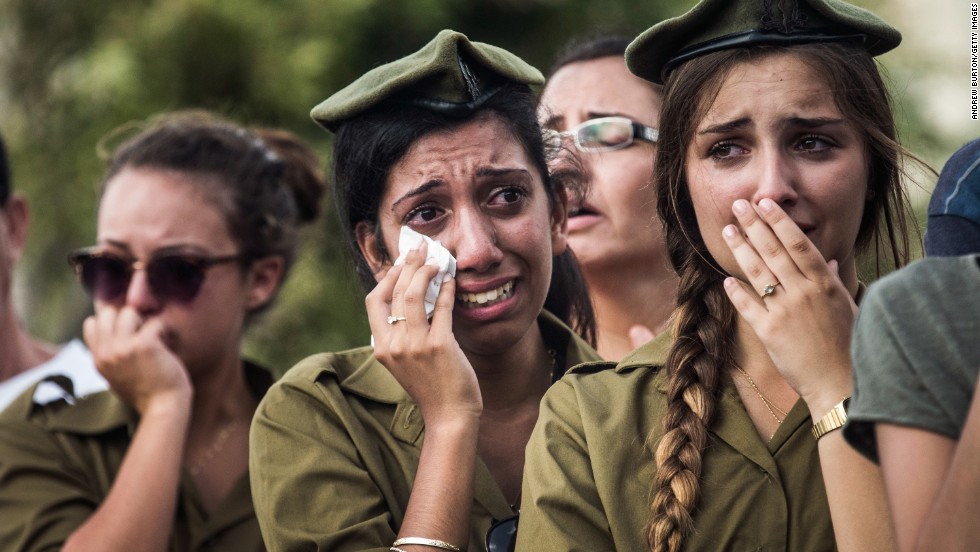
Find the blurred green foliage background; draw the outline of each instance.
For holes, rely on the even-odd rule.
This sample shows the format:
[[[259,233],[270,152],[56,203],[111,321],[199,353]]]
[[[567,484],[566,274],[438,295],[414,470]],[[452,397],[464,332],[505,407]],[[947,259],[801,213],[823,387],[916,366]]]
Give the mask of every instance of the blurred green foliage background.
[[[633,2],[624,0],[246,0],[3,0],[0,4],[0,128],[10,148],[16,186],[32,203],[32,222],[27,254],[18,269],[16,293],[19,311],[32,333],[56,342],[76,336],[91,305],[74,281],[65,259],[68,251],[94,242],[97,187],[104,167],[96,149],[100,140],[118,126],[168,110],[193,107],[209,108],[247,125],[286,127],[309,140],[327,163],[331,138],[307,117],[311,107],[370,68],[414,51],[445,27],[461,31],[474,39],[506,47],[545,71],[559,47],[572,36],[601,29],[634,35],[665,17],[686,11],[694,1]],[[307,354],[365,344],[369,336],[360,289],[346,261],[333,210],[327,200],[323,219],[307,229],[303,250],[278,303],[250,331],[246,345],[247,354],[282,371]],[[937,70],[905,45],[884,60],[896,84],[904,141],[936,167],[969,136],[970,126],[943,134],[917,104],[912,75],[921,70]],[[890,2],[858,2],[875,10]],[[922,185],[931,188],[933,176],[924,177]]]

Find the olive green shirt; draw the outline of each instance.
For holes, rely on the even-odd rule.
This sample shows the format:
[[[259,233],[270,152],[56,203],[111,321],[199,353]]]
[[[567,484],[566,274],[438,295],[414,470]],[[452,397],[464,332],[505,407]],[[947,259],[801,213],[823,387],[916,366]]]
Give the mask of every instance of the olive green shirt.
[[[106,497],[120,468],[138,423],[138,415],[109,390],[77,399],[72,396],[70,380],[56,375],[40,383],[21,396],[0,415],[0,550],[6,552],[59,550],[72,533],[92,515]],[[252,506],[247,474],[240,478],[228,495],[214,511],[206,511],[192,478],[184,471],[181,477],[174,527],[168,549],[173,552],[215,551],[258,552],[264,549]],[[274,381],[270,373],[246,363],[249,384],[257,399]],[[41,405],[34,403],[34,397],[52,389],[51,385],[58,385],[64,398]]]
[[[339,353],[314,355],[294,367],[271,389],[258,408],[251,430],[250,467],[254,504],[266,544],[271,551],[342,551],[365,550],[387,551],[395,539],[405,513],[418,464],[424,432],[423,420],[413,401],[386,368],[375,359],[372,348],[366,347]],[[492,521],[514,515],[511,507],[485,465],[478,458],[469,547],[471,551],[483,550],[485,534]],[[537,319],[546,345],[558,353],[560,372],[577,363],[599,359],[595,351],[550,313],[545,312]]]
[[[661,368],[669,351],[671,336],[665,333],[630,354],[618,364],[596,363],[575,367],[545,394],[538,421],[527,448],[518,551],[647,551],[646,528],[649,519],[651,488],[656,471],[652,450],[662,433],[662,419],[666,410],[666,373]],[[803,402],[798,400],[768,444],[760,438],[730,378],[724,378],[703,459],[700,502],[694,513],[695,531],[685,540],[684,551],[824,551],[836,549],[810,416]]]

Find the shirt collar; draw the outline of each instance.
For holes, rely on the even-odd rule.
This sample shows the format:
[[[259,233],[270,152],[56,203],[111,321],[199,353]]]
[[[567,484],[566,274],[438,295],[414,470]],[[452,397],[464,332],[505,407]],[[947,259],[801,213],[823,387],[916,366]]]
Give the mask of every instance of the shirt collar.
[[[73,405],[64,400],[49,406],[45,409],[51,409],[44,424],[51,430],[86,435],[97,435],[126,427],[131,435],[134,431],[139,420],[138,414],[109,390],[76,399]],[[243,367],[248,388],[257,399],[261,399],[274,381],[274,377],[269,370],[249,361],[243,361]],[[70,381],[66,382],[64,377],[54,376],[41,381],[37,385],[51,383],[62,386],[66,393],[71,393]]]

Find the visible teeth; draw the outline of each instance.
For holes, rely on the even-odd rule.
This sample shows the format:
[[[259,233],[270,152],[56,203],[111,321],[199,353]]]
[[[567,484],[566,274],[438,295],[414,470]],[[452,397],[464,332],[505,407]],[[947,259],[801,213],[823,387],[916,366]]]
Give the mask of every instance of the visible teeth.
[[[489,303],[505,299],[511,296],[513,288],[513,280],[497,288],[479,293],[462,293],[457,295],[457,300],[472,305],[485,305]]]

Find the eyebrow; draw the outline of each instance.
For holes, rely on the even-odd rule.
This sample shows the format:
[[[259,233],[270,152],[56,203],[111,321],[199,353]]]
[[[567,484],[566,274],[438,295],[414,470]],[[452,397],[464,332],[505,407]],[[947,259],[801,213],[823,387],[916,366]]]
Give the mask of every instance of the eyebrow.
[[[586,118],[583,123],[594,119],[610,117],[620,117],[632,120],[635,120],[635,117],[618,111],[588,111],[586,114]],[[566,118],[562,115],[554,115],[546,119],[541,125],[543,128],[554,128]]]
[[[158,257],[162,255],[175,254],[192,254],[206,255],[210,254],[207,248],[199,245],[186,243],[180,243],[176,244],[163,246],[155,250],[151,253],[150,258]],[[107,239],[99,243],[100,246],[106,246],[121,250],[125,254],[135,259],[135,256],[127,243],[111,239]]]
[[[845,120],[840,118],[826,117],[790,117],[780,121],[780,127],[800,127],[808,129],[815,129],[830,126],[838,126],[846,124]],[[696,133],[699,135],[714,134],[723,134],[735,131],[751,125],[752,123],[751,119],[746,117],[710,126]]]
[[[131,249],[127,243],[111,239],[107,239],[103,240],[99,240],[96,245],[105,246],[110,246],[124,251],[127,253],[131,253]]]
[[[824,117],[807,118],[799,117],[791,117],[785,121],[784,126],[796,126],[811,129],[819,128],[827,126],[836,126],[846,124],[845,120],[840,118]]]
[[[551,115],[541,123],[541,128],[554,128],[560,122],[564,121],[564,116],[560,115]]]
[[[746,117],[710,126],[697,132],[698,135],[717,134],[725,134],[745,127],[751,125],[751,120]]]
[[[485,167],[477,169],[476,173],[476,177],[504,177],[511,176],[516,174],[524,180],[530,179],[530,173],[528,170],[519,168],[502,168]]]
[[[391,212],[394,213],[400,203],[428,192],[435,188],[445,185],[444,181],[438,179],[434,179],[426,182],[420,186],[411,190],[392,203]]]

